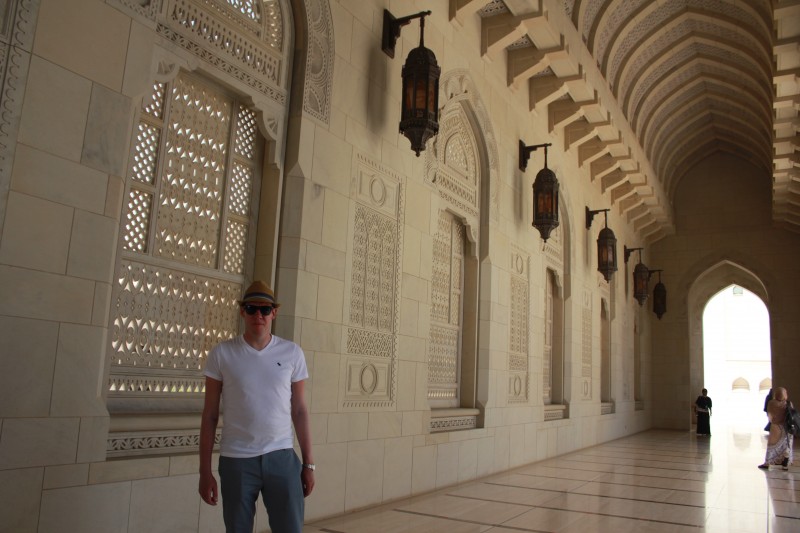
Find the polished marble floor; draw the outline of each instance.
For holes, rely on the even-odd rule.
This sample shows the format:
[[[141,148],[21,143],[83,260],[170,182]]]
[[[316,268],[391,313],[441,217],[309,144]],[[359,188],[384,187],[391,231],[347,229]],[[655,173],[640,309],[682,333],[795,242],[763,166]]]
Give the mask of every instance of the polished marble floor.
[[[701,437],[689,432],[652,430],[420,496],[309,524],[303,530],[308,533],[384,533],[561,532],[565,533],[618,532],[767,533],[800,532],[800,455],[788,472],[774,466],[768,471],[759,470],[766,446],[766,433],[729,426],[714,428],[714,437]]]

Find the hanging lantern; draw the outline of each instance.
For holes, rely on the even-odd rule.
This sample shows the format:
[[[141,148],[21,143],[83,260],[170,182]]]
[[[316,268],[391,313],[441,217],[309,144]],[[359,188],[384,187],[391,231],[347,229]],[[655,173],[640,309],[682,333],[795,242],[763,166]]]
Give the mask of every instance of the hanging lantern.
[[[394,58],[394,48],[402,26],[408,24],[413,18],[420,18],[420,42],[418,47],[411,50],[401,71],[402,85],[401,119],[399,125],[399,131],[410,140],[412,150],[419,156],[427,141],[438,133],[438,103],[440,68],[433,52],[424,46],[424,24],[425,16],[430,15],[432,11],[426,11],[398,19],[394,18],[388,10],[384,10],[384,20],[382,50],[390,56]]]
[[[642,306],[648,297],[648,286],[650,274],[650,270],[641,262],[641,250],[644,248],[629,248],[624,245],[624,260],[627,265],[630,255],[635,251],[639,251],[639,263],[635,266],[633,274],[634,288],[634,297]]]
[[[597,255],[598,265],[597,269],[608,283],[616,270],[617,272],[616,238],[612,230],[607,225],[607,214],[610,209],[591,210],[586,206],[586,228],[590,229],[594,215],[598,213],[603,212],[605,216],[605,226],[600,232],[597,241]]]
[[[547,167],[547,147],[551,146],[551,143],[527,146],[520,140],[520,149],[519,162],[520,170],[525,171],[531,152],[543,146],[545,151],[544,166],[538,173],[533,184],[533,220],[532,224],[539,232],[545,243],[553,230],[558,227],[559,223],[558,205],[559,201],[559,184],[554,172]]]
[[[634,297],[642,306],[648,297],[649,270],[641,261],[635,266],[633,275],[634,281]]]

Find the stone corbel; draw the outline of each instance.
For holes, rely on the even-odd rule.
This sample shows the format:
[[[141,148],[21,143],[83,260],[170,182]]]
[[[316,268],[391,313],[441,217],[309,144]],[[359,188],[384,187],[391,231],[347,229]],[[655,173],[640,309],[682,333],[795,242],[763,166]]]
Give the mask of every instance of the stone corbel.
[[[254,106],[257,111],[258,125],[260,132],[264,136],[266,144],[265,148],[267,160],[275,166],[280,167],[283,159],[283,151],[284,137],[282,133],[285,118],[283,114],[269,103],[268,101],[259,99],[253,102]]]
[[[649,215],[650,211],[649,206],[645,203],[643,198],[637,194],[638,198],[640,199],[640,203],[634,208],[629,211],[627,215],[628,222],[635,222]]]
[[[611,193],[611,202],[613,206],[618,202],[626,198],[635,193],[635,187],[629,182],[624,182],[619,186],[613,189]]]
[[[551,134],[557,127],[563,127],[575,121],[584,116],[586,106],[595,105],[599,104],[596,98],[589,101],[577,102],[570,100],[561,100],[551,103],[548,107],[548,130]]]
[[[611,148],[622,144],[618,137],[616,140],[604,141],[598,138],[580,145],[578,149],[578,158],[579,166],[583,166],[587,163],[591,163],[603,156],[610,153]]]
[[[567,151],[575,144],[579,146],[598,136],[598,128],[609,126],[611,125],[610,121],[592,123],[585,121],[577,121],[567,125],[564,129],[564,150]]]
[[[567,82],[584,81],[585,77],[581,66],[578,75],[559,78],[554,75],[535,77],[529,78],[529,108],[532,112],[537,105],[548,105],[567,93],[569,89]]]
[[[604,193],[619,186],[626,180],[627,174],[619,168],[615,168],[610,172],[605,175],[601,177],[601,192]]]
[[[623,162],[631,161],[631,160],[629,155],[616,157],[607,154],[602,157],[592,162],[590,166],[590,173],[592,181],[602,178],[611,172],[619,168]]]
[[[624,215],[628,214],[633,210],[638,208],[642,206],[643,200],[635,193],[622,200],[619,204],[619,211],[620,215]]]
[[[538,49],[534,47],[528,47],[510,50],[507,56],[507,86],[517,86],[520,79],[527,79],[543,71],[551,65],[552,61],[561,58],[568,58],[568,51],[561,36],[561,45],[548,49]]]
[[[630,178],[634,175],[641,174],[638,168],[631,170],[625,170],[618,168],[612,172],[601,178],[601,192],[604,193],[610,190],[612,191],[612,200],[613,202],[615,189],[624,183],[629,183],[634,186]]]
[[[192,72],[199,67],[199,61],[193,56],[188,56],[178,55],[169,50],[156,45],[153,50],[153,57],[151,65],[151,79],[161,83],[167,83],[175,79],[181,69]]]
[[[475,14],[486,4],[485,0],[450,0],[449,5],[449,20],[451,21],[455,20],[463,26],[464,21]]]
[[[522,19],[509,13],[503,13],[496,16],[481,18],[481,53],[483,57],[497,51],[501,51],[511,44],[523,37],[526,33],[526,29],[522,24]]]
[[[789,84],[793,83],[798,85],[800,88],[800,68],[796,68],[792,69],[777,71],[773,77],[773,83],[777,85],[778,84]]]

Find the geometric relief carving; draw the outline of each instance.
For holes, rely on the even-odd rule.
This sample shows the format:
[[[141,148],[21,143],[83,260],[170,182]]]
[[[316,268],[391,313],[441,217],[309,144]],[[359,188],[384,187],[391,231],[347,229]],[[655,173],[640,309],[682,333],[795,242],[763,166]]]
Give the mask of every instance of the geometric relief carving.
[[[434,140],[432,148],[432,157],[428,157],[429,164],[435,164],[435,171],[428,171],[429,181],[434,183],[442,198],[462,213],[477,218],[479,211],[479,166],[476,146],[471,127],[461,105],[449,106],[447,114],[440,121],[440,132]]]
[[[331,97],[333,78],[334,47],[333,23],[328,0],[305,0],[307,42],[303,104],[303,111],[328,125],[330,117]]]
[[[207,63],[234,77],[282,105],[286,104],[286,90],[280,84],[284,78],[282,71],[287,65],[281,50],[283,35],[283,24],[281,10],[272,2],[265,5],[263,10],[258,10],[260,20],[254,20],[255,15],[254,6],[243,5],[242,0],[169,0],[164,17],[158,17],[157,34],[185,49]]]
[[[394,332],[397,266],[397,244],[398,226],[397,221],[388,218],[358,203],[355,208],[355,215],[353,227],[353,246],[350,311],[350,324],[377,331]]]
[[[559,226],[552,231],[548,240],[544,245],[544,251],[548,264],[556,270],[560,272],[563,268],[564,260],[564,252],[562,240],[562,230]]]
[[[591,295],[588,291],[584,291],[584,304],[582,310],[582,347],[581,370],[581,381],[582,399],[591,399],[592,395],[592,322],[592,302]]]
[[[387,407],[393,405],[396,382],[397,312],[399,301],[399,267],[402,244],[401,239],[402,191],[399,176],[358,152],[354,158],[354,173],[352,181],[353,207],[351,211],[349,259],[348,264],[349,278],[348,325],[345,332],[343,352],[354,356],[345,359],[345,384],[343,402],[344,408]]]
[[[445,119],[454,107],[460,108],[462,116],[464,107],[470,108],[472,121],[462,121],[460,128],[469,132],[470,142],[476,147],[473,129],[467,124],[476,123],[475,130],[479,133],[487,161],[485,163],[488,176],[482,176],[476,183],[480,191],[480,181],[488,182],[489,202],[488,208],[490,217],[496,221],[498,217],[498,198],[497,194],[498,170],[498,151],[491,116],[480,98],[478,89],[473,85],[467,69],[454,69],[444,73],[440,81],[440,89],[443,119],[439,134],[433,141],[432,152],[426,159],[426,180],[431,181],[439,181],[433,175],[439,171],[435,162],[438,158],[437,150],[438,138],[451,139],[446,130],[450,126]],[[453,149],[448,142],[445,146],[445,155],[443,159],[452,168],[457,168],[447,151]],[[479,164],[477,149],[473,153],[475,165]],[[442,137],[442,127],[446,129]]]
[[[428,352],[428,399],[436,401],[436,407],[457,407],[459,400],[458,395],[460,366],[462,323],[462,302],[464,275],[464,253],[465,227],[455,216],[444,210],[439,210],[438,230],[433,239],[433,253],[431,289],[431,318]]]
[[[112,303],[112,347],[110,358],[112,366],[108,394],[117,396],[140,395],[159,396],[200,392],[201,388],[191,378],[201,380],[196,371],[203,367],[205,356],[214,345],[237,334],[238,324],[234,309],[241,290],[241,284],[182,272],[166,268],[123,259],[115,281],[115,299]]]
[[[546,274],[545,309],[545,320],[544,343],[542,367],[543,404],[547,405],[552,403],[552,386],[553,382],[552,369],[553,357],[554,327],[554,309],[556,293],[554,274],[548,270]]]
[[[199,372],[211,347],[238,334],[236,300],[242,289],[251,222],[250,218],[262,141],[255,128],[255,113],[198,77],[181,72],[170,83],[154,83],[151,94],[144,98],[134,132],[132,156],[127,182],[128,193],[121,223],[121,251],[110,310],[112,339],[110,352],[109,405],[120,411],[130,408],[121,398],[178,399],[202,396],[204,379]]]
[[[172,430],[166,431],[120,432],[116,432],[107,439],[106,457],[110,458],[117,457],[125,457],[141,455],[170,454],[197,452],[199,444],[199,430]],[[220,444],[221,430],[215,433],[214,445]]]
[[[127,11],[133,14],[141,16],[151,21],[155,21],[158,13],[159,13],[163,0],[106,0],[106,1],[117,5],[123,8],[123,10]]]
[[[391,360],[376,361],[350,357],[347,361],[347,366],[345,383],[346,407],[352,408],[357,407],[388,407],[392,405],[390,394]]]
[[[509,323],[509,376],[508,399],[509,403],[527,402],[529,378],[528,370],[529,322],[529,293],[528,268],[529,258],[527,254],[514,248],[511,255],[511,268],[510,299],[511,305]]]

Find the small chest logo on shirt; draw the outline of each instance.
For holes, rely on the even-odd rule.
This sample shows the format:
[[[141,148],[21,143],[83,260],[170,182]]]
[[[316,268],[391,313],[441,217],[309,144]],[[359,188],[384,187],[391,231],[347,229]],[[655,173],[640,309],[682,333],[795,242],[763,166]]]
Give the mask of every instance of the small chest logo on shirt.
[[[282,366],[280,362],[277,362],[278,367],[279,366]]]

